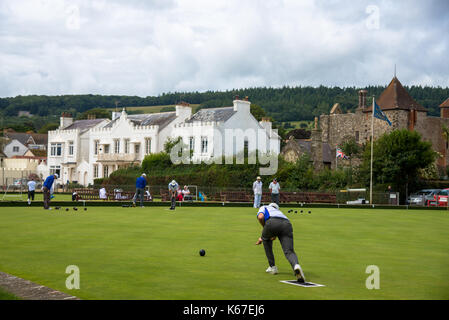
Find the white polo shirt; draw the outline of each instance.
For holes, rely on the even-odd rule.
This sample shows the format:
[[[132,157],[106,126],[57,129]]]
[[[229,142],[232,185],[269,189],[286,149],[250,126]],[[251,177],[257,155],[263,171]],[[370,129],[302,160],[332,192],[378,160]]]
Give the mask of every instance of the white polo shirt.
[[[31,191],[35,191],[36,182],[32,180],[27,183],[28,186],[28,190]]]
[[[267,206],[261,206],[257,214],[258,215],[261,213],[265,214],[264,215],[264,220],[266,221],[271,218],[280,218],[284,219],[289,220],[281,211],[273,207],[267,205]]]
[[[260,181],[255,181],[253,184],[253,190],[254,194],[262,194],[262,189],[263,183]]]
[[[269,186],[269,189],[271,189],[271,192],[274,194],[278,194],[280,189],[280,186],[278,182],[276,184],[272,182],[271,182]]]

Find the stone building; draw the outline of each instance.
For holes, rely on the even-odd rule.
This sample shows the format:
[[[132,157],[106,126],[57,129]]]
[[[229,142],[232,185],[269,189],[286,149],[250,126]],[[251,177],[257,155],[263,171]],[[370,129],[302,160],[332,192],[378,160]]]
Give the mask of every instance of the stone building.
[[[389,84],[376,101],[376,102],[392,123],[390,127],[387,122],[374,118],[374,140],[385,133],[398,129],[403,129],[414,130],[420,133],[423,140],[431,142],[434,150],[440,153],[441,156],[437,159],[437,166],[442,167],[449,165],[448,152],[448,145],[442,134],[442,129],[444,125],[449,127],[449,98],[440,105],[440,117],[427,116],[427,110],[412,98],[402,85],[398,79],[394,77]],[[370,140],[371,130],[372,97],[367,97],[367,90],[360,90],[358,106],[354,113],[343,113],[339,107],[334,105],[329,115],[321,115],[320,119],[321,137],[323,143],[328,143],[330,147],[333,151],[343,143],[347,138],[353,138],[357,143],[362,144]],[[335,163],[335,156],[333,159],[333,167]]]

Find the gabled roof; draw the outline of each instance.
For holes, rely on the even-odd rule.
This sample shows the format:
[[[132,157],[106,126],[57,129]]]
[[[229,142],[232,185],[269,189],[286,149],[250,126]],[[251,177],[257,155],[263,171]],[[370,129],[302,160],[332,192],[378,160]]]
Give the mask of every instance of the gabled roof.
[[[191,123],[196,121],[207,122],[225,122],[238,111],[234,111],[234,107],[222,107],[220,108],[205,108],[200,110],[193,115],[187,120],[184,122]]]
[[[387,88],[382,92],[380,96],[377,100],[377,104],[381,107],[382,110],[413,110],[422,111],[426,112],[427,110],[421,105],[412,98],[402,85],[398,79],[395,76],[391,81]],[[365,111],[371,111],[372,106],[371,106],[367,108],[366,107]]]
[[[99,119],[79,120],[74,121],[73,123],[63,129],[63,130],[67,130],[78,129],[81,131],[84,131],[89,129],[97,125],[103,121],[108,119],[100,118]]]
[[[14,139],[18,141],[24,145],[33,144],[39,144],[46,145],[48,142],[48,135],[46,134],[29,133],[17,132],[8,132],[4,135],[13,141]]]
[[[145,126],[151,126],[158,125],[160,130],[163,128],[176,118],[176,112],[164,112],[160,113],[141,114],[131,115],[127,115],[128,120],[130,120],[134,125]],[[105,125],[105,128],[110,128],[120,119],[118,118]]]
[[[449,98],[445,100],[439,107],[441,108],[445,107],[449,107]]]

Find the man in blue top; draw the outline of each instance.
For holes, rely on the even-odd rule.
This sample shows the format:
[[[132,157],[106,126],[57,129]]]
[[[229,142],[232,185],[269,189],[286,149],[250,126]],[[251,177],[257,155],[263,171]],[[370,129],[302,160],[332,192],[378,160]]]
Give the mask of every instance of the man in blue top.
[[[260,207],[257,216],[258,220],[263,227],[262,235],[261,236],[256,243],[256,245],[260,245],[263,241],[264,248],[268,261],[269,267],[266,271],[267,273],[276,274],[279,272],[275,265],[275,261],[271,243],[278,237],[282,247],[285,256],[290,263],[293,269],[298,282],[305,283],[305,277],[299,264],[297,256],[294,250],[293,241],[293,231],[292,226],[288,218],[279,210],[279,206],[275,203],[270,203],[269,205]]]
[[[171,205],[170,210],[175,210],[176,201],[177,193],[179,187],[178,183],[174,180],[173,180],[169,183],[168,188],[171,201]]]
[[[44,182],[42,189],[43,190],[44,208],[45,209],[51,209],[50,206],[50,201],[51,197],[50,195],[50,191],[54,182],[54,180],[58,178],[58,174],[56,172],[55,174],[48,176]]]
[[[140,197],[140,206],[143,207],[144,195],[144,188],[146,187],[147,183],[146,178],[146,174],[144,173],[142,173],[142,175],[136,179],[136,192],[133,199],[133,206],[137,205],[136,204],[137,197]]]

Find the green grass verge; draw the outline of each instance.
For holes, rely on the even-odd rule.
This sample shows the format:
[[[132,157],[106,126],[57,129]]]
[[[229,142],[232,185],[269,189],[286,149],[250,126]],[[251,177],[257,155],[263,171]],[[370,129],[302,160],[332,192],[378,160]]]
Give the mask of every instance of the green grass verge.
[[[280,274],[274,276],[264,273],[267,265],[263,247],[254,244],[261,232],[253,208],[205,207],[184,207],[171,211],[164,207],[129,208],[113,207],[94,207],[85,212],[45,211],[40,208],[0,208],[0,270],[85,299],[449,299],[449,216],[448,211],[313,208],[311,214],[305,213],[289,214],[294,230],[295,248],[308,280],[327,285],[322,288],[300,288],[278,282],[294,278],[277,240],[273,246]],[[76,265],[80,268],[81,289],[68,291],[65,286],[66,277],[65,270],[68,265]],[[365,286],[368,265],[377,265],[380,269],[380,290],[368,290]],[[206,256],[201,258],[197,252],[201,249],[206,249]]]
[[[7,292],[1,288],[0,289],[0,300],[20,300],[19,298],[14,295]]]

